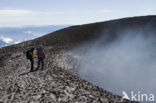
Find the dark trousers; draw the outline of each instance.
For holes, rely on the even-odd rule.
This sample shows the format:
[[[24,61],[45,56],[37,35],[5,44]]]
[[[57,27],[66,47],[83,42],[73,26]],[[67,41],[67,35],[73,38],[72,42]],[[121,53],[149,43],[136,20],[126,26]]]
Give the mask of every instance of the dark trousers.
[[[34,69],[34,60],[32,59],[30,59],[31,67],[30,71],[33,71]]]
[[[38,58],[38,67],[37,67],[39,70],[40,66],[40,62],[42,66],[42,70],[43,69],[44,65],[43,57],[40,58]]]

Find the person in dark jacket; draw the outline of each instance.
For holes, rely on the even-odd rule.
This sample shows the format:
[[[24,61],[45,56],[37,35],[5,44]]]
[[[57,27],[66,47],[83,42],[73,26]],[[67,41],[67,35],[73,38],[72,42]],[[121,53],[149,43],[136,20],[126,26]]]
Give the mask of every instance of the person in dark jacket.
[[[30,60],[31,66],[30,72],[33,72],[34,70],[34,57],[35,59],[34,50],[35,49],[34,46],[29,50],[27,51],[28,55],[27,53],[27,59]]]
[[[38,60],[38,64],[37,71],[40,67],[40,63],[42,66],[42,70],[44,67],[44,60],[45,56],[44,51],[42,47],[43,46],[39,46],[39,48],[37,48],[37,54]]]

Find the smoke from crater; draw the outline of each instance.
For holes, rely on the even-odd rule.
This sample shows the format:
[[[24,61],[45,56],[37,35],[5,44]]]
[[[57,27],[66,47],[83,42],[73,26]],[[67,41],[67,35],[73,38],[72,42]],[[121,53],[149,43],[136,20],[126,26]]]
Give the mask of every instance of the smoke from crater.
[[[151,93],[156,95],[156,42],[156,36],[154,36],[154,33],[150,32],[144,32],[133,30],[127,30],[121,33],[116,39],[106,45],[101,44],[105,38],[104,37],[97,40],[97,42],[88,49],[84,56],[83,55],[80,61],[80,65],[79,76],[84,79],[93,83],[94,84],[119,95],[122,95],[122,91],[126,91],[128,94],[131,91],[139,92],[144,93]],[[86,44],[83,48],[88,48]]]

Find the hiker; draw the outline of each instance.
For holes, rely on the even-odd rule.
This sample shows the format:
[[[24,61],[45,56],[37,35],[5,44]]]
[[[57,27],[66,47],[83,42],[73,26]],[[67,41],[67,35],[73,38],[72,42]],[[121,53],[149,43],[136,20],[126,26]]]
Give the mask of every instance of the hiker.
[[[38,60],[38,64],[37,71],[40,67],[40,62],[42,66],[42,70],[44,67],[44,60],[45,56],[44,51],[42,47],[43,46],[39,46],[39,48],[37,48],[37,54]]]
[[[35,56],[34,53],[33,53],[35,48],[34,47],[33,45],[32,48],[26,52],[26,56],[29,61],[30,59],[31,67],[30,72],[33,72],[34,70],[34,60]]]

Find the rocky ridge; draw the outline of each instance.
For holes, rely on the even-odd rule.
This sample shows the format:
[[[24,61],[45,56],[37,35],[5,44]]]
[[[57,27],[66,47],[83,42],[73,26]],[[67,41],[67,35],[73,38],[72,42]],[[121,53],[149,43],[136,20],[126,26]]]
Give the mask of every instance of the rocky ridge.
[[[73,65],[74,60],[71,59],[72,56],[68,54],[73,53],[73,48],[80,47],[81,45],[89,42],[91,46],[97,38],[102,36],[100,34],[107,34],[111,35],[102,43],[108,43],[113,40],[118,36],[115,32],[120,32],[121,29],[125,29],[131,26],[135,27],[138,26],[142,29],[145,28],[144,24],[147,24],[156,18],[155,16],[150,16],[148,17],[144,17],[132,18],[110,21],[102,23],[98,23],[85,25],[75,26],[67,28],[30,41],[25,42],[15,45],[7,47],[1,48],[0,51],[0,101],[6,103],[131,103],[131,101],[125,99],[121,101],[122,97],[118,96],[88,82],[79,78],[78,75],[74,75],[73,70],[78,68]],[[25,55],[25,51],[33,45],[37,46],[39,45],[43,45],[45,50],[46,57],[45,62],[45,67],[43,70],[39,70],[31,73],[29,73],[30,64],[28,60],[26,59]],[[36,69],[36,63],[35,66]]]

